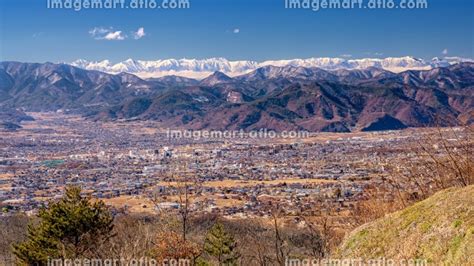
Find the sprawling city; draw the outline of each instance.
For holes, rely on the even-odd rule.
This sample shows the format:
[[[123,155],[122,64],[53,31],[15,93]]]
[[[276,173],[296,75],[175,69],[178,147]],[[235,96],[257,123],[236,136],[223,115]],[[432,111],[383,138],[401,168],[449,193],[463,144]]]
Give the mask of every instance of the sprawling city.
[[[409,129],[401,131],[393,131],[349,133],[312,133],[303,138],[254,138],[242,136],[234,138],[177,138],[153,122],[123,122],[105,123],[88,121],[78,116],[55,113],[33,113],[34,121],[23,123],[23,129],[2,133],[0,164],[2,174],[0,195],[5,215],[11,212],[24,211],[32,214],[53,199],[60,198],[66,185],[77,185],[94,198],[102,199],[117,212],[155,213],[165,209],[178,209],[180,205],[178,197],[182,185],[189,184],[189,195],[192,200],[190,208],[198,212],[216,213],[231,218],[256,217],[269,217],[275,205],[289,216],[295,217],[299,215],[316,216],[327,215],[346,223],[357,202],[365,200],[371,188],[391,190],[389,168],[397,166],[399,171],[408,171],[412,163],[422,159],[415,152],[420,143],[439,132],[434,129]],[[449,138],[451,145],[465,145],[461,141],[470,133],[461,128],[449,128],[440,130],[449,136],[454,132],[457,138]],[[395,197],[393,193],[386,194]]]

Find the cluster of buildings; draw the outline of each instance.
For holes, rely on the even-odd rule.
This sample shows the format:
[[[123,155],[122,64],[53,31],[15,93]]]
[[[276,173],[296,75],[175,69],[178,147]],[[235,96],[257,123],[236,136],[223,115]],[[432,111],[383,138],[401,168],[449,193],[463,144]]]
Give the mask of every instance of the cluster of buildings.
[[[364,188],[384,185],[388,165],[416,158],[408,149],[422,137],[425,131],[408,131],[350,134],[315,134],[307,138],[296,140],[274,139],[205,139],[198,141],[187,139],[169,139],[154,125],[131,123],[115,124],[86,121],[76,117],[70,118],[64,115],[50,115],[29,123],[16,133],[3,133],[0,142],[0,206],[3,215],[18,211],[33,212],[50,200],[60,198],[66,185],[76,185],[81,187],[85,193],[99,199],[130,198],[143,199],[143,208],[164,209],[178,209],[183,205],[178,199],[184,187],[190,198],[191,209],[198,211],[216,213],[232,217],[267,216],[276,208],[288,215],[317,215],[324,213],[342,214],[353,209],[356,202],[364,198]],[[158,199],[153,205],[149,205],[150,199]]]

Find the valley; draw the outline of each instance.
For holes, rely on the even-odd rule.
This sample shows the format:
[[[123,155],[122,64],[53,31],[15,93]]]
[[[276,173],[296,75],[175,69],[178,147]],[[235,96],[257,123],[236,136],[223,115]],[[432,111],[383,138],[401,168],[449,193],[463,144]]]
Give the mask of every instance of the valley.
[[[155,121],[99,122],[85,119],[80,116],[55,113],[28,113],[35,121],[21,122],[22,128],[14,132],[4,132],[0,141],[0,201],[5,214],[21,211],[34,214],[47,201],[61,197],[65,185],[80,185],[87,195],[103,200],[119,213],[157,213],[164,210],[175,211],[180,207],[184,188],[189,198],[192,212],[217,214],[230,218],[269,218],[276,205],[288,218],[303,216],[317,218],[329,217],[333,223],[342,228],[349,228],[357,222],[357,205],[376,196],[388,203],[396,199],[395,186],[389,181],[396,165],[399,172],[410,171],[411,164],[425,163],[415,151],[420,142],[427,141],[440,132],[434,128],[393,131],[346,133],[313,133],[302,139],[262,138],[208,138],[199,140],[183,138],[169,138],[163,125]],[[452,146],[465,145],[461,140],[471,133],[462,128],[448,128],[440,130],[445,134],[455,134],[457,138],[451,138]],[[409,183],[403,184],[407,193],[413,189]],[[378,194],[373,195],[375,188]]]

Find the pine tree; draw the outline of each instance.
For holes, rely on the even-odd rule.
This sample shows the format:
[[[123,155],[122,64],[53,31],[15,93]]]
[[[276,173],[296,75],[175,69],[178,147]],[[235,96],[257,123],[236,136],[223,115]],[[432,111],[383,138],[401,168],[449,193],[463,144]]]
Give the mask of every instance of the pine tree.
[[[232,235],[227,232],[222,224],[218,222],[210,229],[206,237],[204,245],[204,251],[210,256],[214,257],[218,261],[219,265],[237,265],[238,260],[240,256],[236,250],[237,244]]]
[[[50,203],[48,207],[40,210],[38,215],[40,222],[36,225],[29,224],[27,235],[27,241],[13,246],[13,252],[22,264],[29,265],[46,265],[49,259],[74,259],[86,256],[90,256],[105,242],[112,236],[113,222],[113,217],[105,205],[102,201],[93,202],[88,198],[81,197],[81,189],[77,187],[67,187],[63,198],[59,201]]]

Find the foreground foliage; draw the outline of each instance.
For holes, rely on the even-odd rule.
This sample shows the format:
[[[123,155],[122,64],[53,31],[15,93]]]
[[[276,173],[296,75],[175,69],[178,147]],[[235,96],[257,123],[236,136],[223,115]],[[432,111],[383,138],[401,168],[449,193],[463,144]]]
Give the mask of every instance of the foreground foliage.
[[[14,253],[23,265],[45,265],[49,259],[71,259],[80,258],[85,256],[92,257],[98,256],[95,252],[112,236],[113,222],[113,217],[102,201],[92,203],[88,198],[82,197],[80,188],[76,187],[70,187],[66,189],[64,197],[57,202],[52,203],[46,208],[41,209],[38,216],[40,220],[37,225],[30,224],[28,227],[27,240],[17,245],[14,245]]]
[[[209,255],[215,258],[219,265],[236,265],[240,255],[238,253],[236,249],[237,248],[237,244],[232,235],[227,232],[222,224],[218,222],[210,229],[206,237],[204,245],[204,251]]]

